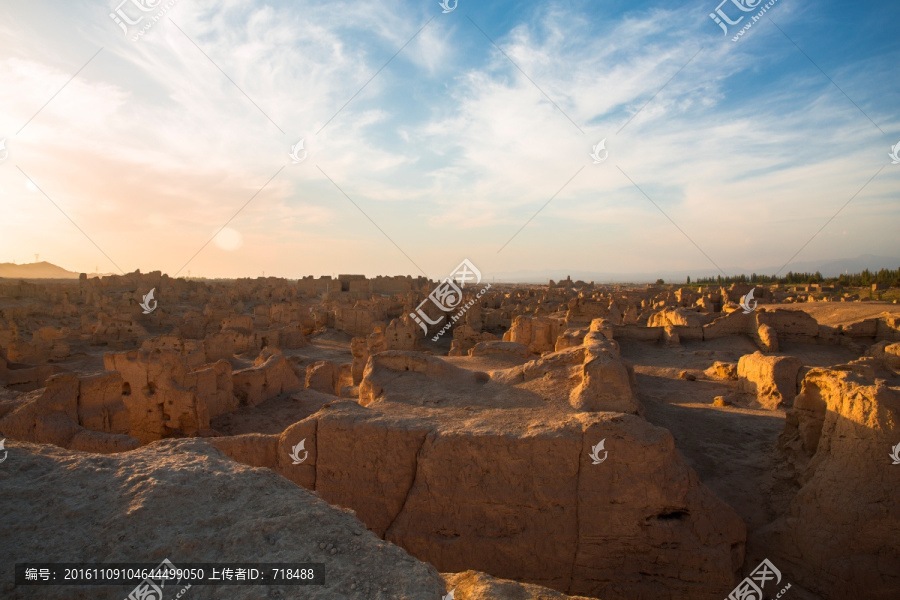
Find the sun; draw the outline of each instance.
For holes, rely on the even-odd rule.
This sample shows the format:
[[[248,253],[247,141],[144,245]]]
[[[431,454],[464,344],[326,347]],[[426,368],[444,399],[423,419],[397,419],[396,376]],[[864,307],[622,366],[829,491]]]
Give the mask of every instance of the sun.
[[[230,251],[234,251],[240,249],[243,245],[243,237],[239,232],[229,227],[225,227],[217,234],[214,240],[217,247],[223,250]]]

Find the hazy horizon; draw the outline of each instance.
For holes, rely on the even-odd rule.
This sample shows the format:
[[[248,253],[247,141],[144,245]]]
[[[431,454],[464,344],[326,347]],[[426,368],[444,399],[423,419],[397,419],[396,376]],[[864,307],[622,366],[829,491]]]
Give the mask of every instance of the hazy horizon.
[[[703,278],[715,278],[718,273],[705,269],[679,272],[619,273],[606,273],[557,269],[544,272],[526,271],[498,273],[482,273],[482,281],[503,284],[545,285],[551,280],[558,282],[570,277],[572,281],[592,282],[600,285],[615,284],[642,284],[655,282],[661,278],[668,284],[684,284],[688,276],[694,284]],[[827,278],[832,278],[844,274],[858,274],[865,270],[876,273],[882,269],[897,270],[900,266],[900,258],[882,257],[870,255],[865,255],[852,259],[815,263],[805,262],[794,263],[794,267],[785,271],[782,275],[790,271],[797,273],[818,273]],[[69,273],[68,280],[84,273],[90,277],[116,275],[120,273],[69,269],[46,261],[20,263],[0,262],[0,278],[35,279],[53,279],[53,277],[39,276],[31,271],[44,272],[61,269]],[[342,275],[362,275],[370,279],[376,277],[418,277],[412,273],[362,273],[358,272],[324,273],[306,273],[294,276],[244,274],[233,277],[218,277],[208,278],[202,275],[193,275],[189,269],[178,277],[184,278],[218,280],[253,279],[262,276],[278,277],[290,280],[312,277],[330,276],[336,278]],[[727,277],[750,276],[755,273],[764,276],[771,276],[777,271],[774,267],[757,271],[735,267],[727,269]],[[32,273],[28,275],[10,273],[9,265],[16,269]],[[171,275],[159,269],[141,270],[144,274],[159,271],[164,275]]]
[[[895,32],[900,6],[884,1],[850,8],[833,0],[815,3],[780,0],[736,43],[709,18],[718,1],[693,1],[679,7],[660,2],[460,3],[447,15],[435,1],[269,3],[178,0],[141,40],[131,41],[108,15],[120,4],[79,1],[0,6],[0,30],[7,42],[0,50],[0,138],[10,154],[0,164],[0,262],[42,260],[83,272],[151,272],[219,278],[346,273],[406,273],[439,279],[468,257],[487,278],[504,273],[713,273],[740,265],[748,272],[866,255],[899,256],[900,169],[887,155],[900,140],[899,41]],[[589,153],[604,138],[609,159],[595,165]],[[302,137],[308,157],[294,165],[288,153]]]

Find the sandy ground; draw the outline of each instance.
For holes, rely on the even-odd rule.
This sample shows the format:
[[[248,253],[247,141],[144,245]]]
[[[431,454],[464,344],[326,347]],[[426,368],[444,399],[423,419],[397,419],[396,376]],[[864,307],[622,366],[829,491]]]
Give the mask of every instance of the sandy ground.
[[[352,356],[350,349],[351,335],[341,332],[329,331],[311,338],[309,345],[299,349],[284,352],[286,356],[300,356],[314,361],[325,360],[331,360],[339,363],[352,362]]]
[[[777,308],[788,310],[797,310],[805,312],[817,320],[820,325],[834,326],[844,325],[885,314],[900,316],[900,304],[885,302],[873,301],[869,302],[851,302],[847,303],[835,302],[824,302],[771,305]]]
[[[222,435],[237,435],[249,433],[279,434],[295,422],[302,420],[318,411],[325,404],[338,398],[307,389],[290,395],[273,398],[252,407],[242,407],[232,412],[212,418],[210,424],[212,429]]]

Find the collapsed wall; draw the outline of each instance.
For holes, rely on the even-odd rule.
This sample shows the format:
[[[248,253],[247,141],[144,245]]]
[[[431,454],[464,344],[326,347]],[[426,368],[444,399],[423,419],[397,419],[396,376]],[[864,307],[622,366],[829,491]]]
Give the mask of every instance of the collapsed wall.
[[[140,441],[126,434],[130,431],[128,411],[121,399],[123,381],[118,373],[106,373],[85,377],[63,372],[50,378],[45,388],[24,395],[14,408],[0,418],[0,434],[17,440],[52,444],[76,450],[105,453],[126,451],[139,447]]]
[[[268,467],[317,492],[328,502],[353,509],[369,529],[443,571],[481,570],[496,576],[534,583],[569,593],[599,597],[697,599],[721,600],[732,587],[734,574],[743,564],[745,527],[734,511],[709,492],[679,456],[670,433],[633,415],[614,413],[576,413],[552,423],[544,419],[516,424],[473,415],[466,420],[394,414],[342,400],[333,402],[279,435],[211,439],[212,443],[239,462]],[[589,454],[602,439],[609,458],[596,465]],[[304,461],[295,465],[288,454],[302,441],[303,450],[293,453]],[[645,557],[659,557],[650,564]]]
[[[104,355],[104,366],[109,371],[117,371],[123,379],[122,401],[128,410],[130,422],[129,434],[145,443],[177,435],[195,435],[209,428],[209,418],[236,409],[237,403],[233,390],[231,366],[224,360],[192,370],[177,351],[158,349],[152,350],[138,350]]]
[[[791,356],[767,356],[758,351],[753,354],[744,355],[740,359],[737,366],[738,392],[751,396],[755,402],[763,408],[771,410],[781,407],[790,407],[797,393],[800,382],[801,370],[803,365],[801,359]]]
[[[766,307],[747,313],[737,310],[724,314],[705,324],[700,324],[701,318],[705,316],[694,310],[681,308],[663,308],[650,316],[647,327],[631,324],[614,326],[615,339],[635,339],[643,341],[665,341],[669,337],[685,340],[711,340],[733,335],[747,335],[765,352],[779,352],[779,341],[842,345],[858,350],[876,341],[900,341],[900,317],[888,315],[865,319],[846,326],[832,327],[821,325],[811,316],[804,311]]]
[[[519,343],[528,347],[530,351],[536,354],[554,350],[556,339],[565,329],[565,323],[563,319],[547,317],[530,317],[522,315],[514,318],[509,330],[503,336],[502,341]]]
[[[776,520],[760,534],[768,547],[777,549],[778,561],[807,588],[833,598],[866,598],[872,600],[894,600],[900,592],[900,508],[900,469],[889,457],[891,448],[900,441],[900,380],[881,370],[877,360],[865,359],[844,366],[811,370],[804,379],[802,388],[786,418],[785,429],[779,441],[780,450],[796,471],[800,489],[792,501],[788,514]]]

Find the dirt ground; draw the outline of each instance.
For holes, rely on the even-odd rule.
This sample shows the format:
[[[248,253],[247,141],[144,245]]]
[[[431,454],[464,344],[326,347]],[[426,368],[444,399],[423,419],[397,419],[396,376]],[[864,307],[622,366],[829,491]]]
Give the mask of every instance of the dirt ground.
[[[769,522],[778,508],[766,505],[766,491],[772,484],[770,475],[775,443],[784,426],[784,412],[734,407],[715,407],[712,400],[717,396],[725,396],[734,390],[735,382],[709,379],[702,372],[716,361],[736,362],[741,355],[756,352],[756,346],[744,335],[703,342],[689,342],[677,348],[623,339],[620,345],[623,357],[634,365],[639,399],[644,406],[645,416],[650,422],[670,430],[680,452],[706,485],[738,512],[751,529]],[[819,366],[854,358],[846,349],[797,344],[792,354],[801,357],[807,366]],[[678,378],[684,369],[696,377],[694,381]]]
[[[900,316],[900,304],[895,304],[888,302],[870,301],[872,302],[825,302],[786,304],[775,305],[780,309],[789,310],[797,310],[805,312],[817,320],[820,325],[835,326],[848,324],[884,314],[895,316]]]
[[[776,446],[778,437],[784,427],[784,410],[759,410],[734,406],[716,407],[712,404],[715,396],[725,396],[734,389],[736,382],[710,379],[702,372],[716,361],[736,362],[741,355],[756,352],[757,346],[746,336],[734,336],[703,342],[684,342],[680,347],[668,348],[658,344],[626,340],[620,341],[621,355],[635,366],[638,398],[643,405],[647,420],[672,432],[678,450],[708,488],[737,511],[748,527],[748,556],[766,556],[765,548],[755,548],[752,533],[787,512],[790,501],[798,489],[783,470]],[[800,357],[806,369],[844,363],[858,357],[845,347],[783,342],[781,353]],[[851,322],[869,315],[860,311],[837,311],[836,319]],[[790,596],[796,600],[815,600],[816,596],[794,584]],[[686,370],[697,378],[693,381],[682,379],[678,375]]]

